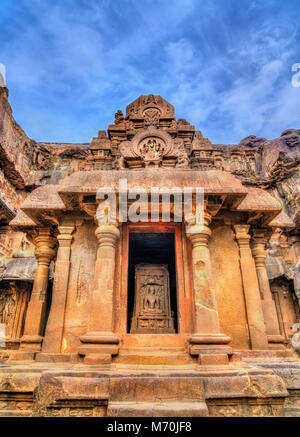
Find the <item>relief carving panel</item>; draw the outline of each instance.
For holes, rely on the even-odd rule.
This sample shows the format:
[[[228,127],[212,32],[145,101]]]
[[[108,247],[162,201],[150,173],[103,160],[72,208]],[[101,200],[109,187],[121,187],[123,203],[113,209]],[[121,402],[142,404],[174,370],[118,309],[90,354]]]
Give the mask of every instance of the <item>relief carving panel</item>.
[[[174,319],[171,310],[170,299],[169,273],[166,265],[144,264],[139,264],[135,266],[135,296],[134,311],[131,326],[131,333],[175,333],[174,326]]]
[[[0,290],[0,323],[5,326],[5,335],[7,341],[12,341],[20,338],[22,334],[23,323],[26,312],[28,302],[30,294],[31,284],[24,282],[17,285],[12,281],[8,286]]]

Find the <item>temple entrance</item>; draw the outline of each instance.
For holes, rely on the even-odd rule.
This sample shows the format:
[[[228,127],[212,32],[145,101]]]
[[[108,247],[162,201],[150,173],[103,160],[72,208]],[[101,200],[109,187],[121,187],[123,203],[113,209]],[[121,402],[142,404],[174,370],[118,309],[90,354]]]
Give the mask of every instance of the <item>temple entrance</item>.
[[[284,336],[286,341],[290,340],[294,333],[292,330],[292,326],[296,323],[300,323],[300,313],[298,299],[295,293],[294,289],[294,285],[292,280],[288,280],[285,276],[280,276],[280,277],[273,279],[270,283],[271,288],[275,302],[279,322],[280,330],[281,335]]]
[[[145,334],[150,333],[162,334],[178,332],[177,309],[177,293],[175,251],[174,233],[156,233],[130,232],[129,237],[128,290],[128,299],[127,332],[134,334],[142,333]]]

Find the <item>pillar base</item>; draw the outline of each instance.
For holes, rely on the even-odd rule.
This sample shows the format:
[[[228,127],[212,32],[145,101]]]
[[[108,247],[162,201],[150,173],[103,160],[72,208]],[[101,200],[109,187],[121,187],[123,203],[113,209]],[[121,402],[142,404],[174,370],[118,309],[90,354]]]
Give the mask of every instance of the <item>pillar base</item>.
[[[41,347],[43,339],[43,337],[36,335],[31,336],[27,335],[28,336],[23,336],[21,339],[20,351],[26,351],[37,352],[41,351]]]
[[[84,356],[84,362],[87,364],[109,364],[112,359],[112,355],[117,355],[119,351],[119,337],[115,334],[111,332],[89,332],[79,338],[83,344],[79,347],[78,351],[79,355]]]
[[[84,359],[84,363],[88,365],[100,365],[111,364],[112,359],[112,355],[111,354],[93,353],[89,353],[85,355]]]
[[[82,343],[95,344],[118,344],[119,342],[119,338],[115,333],[111,332],[105,332],[96,331],[92,332],[89,332],[80,337],[80,339]]]
[[[201,344],[210,345],[227,344],[231,341],[230,337],[224,334],[217,334],[219,333],[213,334],[206,334],[194,333],[196,334],[192,334],[189,340],[191,344]]]
[[[229,360],[228,356],[232,354],[232,348],[226,345],[231,341],[230,337],[223,334],[193,334],[190,338],[190,344],[189,351],[191,355],[198,355],[199,363],[204,365],[217,364],[228,364]]]
[[[273,350],[282,350],[286,349],[285,342],[285,338],[281,335],[267,335],[268,345],[268,349]]]
[[[198,357],[198,363],[203,366],[211,365],[215,366],[216,365],[227,365],[229,364],[229,360],[228,353],[200,353]]]
[[[233,354],[233,350],[231,347],[224,345],[190,345],[189,351],[190,355],[194,355],[207,354],[224,354],[231,355]]]

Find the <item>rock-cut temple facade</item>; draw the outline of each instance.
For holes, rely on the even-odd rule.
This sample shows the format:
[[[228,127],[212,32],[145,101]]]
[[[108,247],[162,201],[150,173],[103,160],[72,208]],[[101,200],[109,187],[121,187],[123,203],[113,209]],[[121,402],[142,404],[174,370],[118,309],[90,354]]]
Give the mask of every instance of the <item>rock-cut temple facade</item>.
[[[155,95],[140,96],[127,106],[125,115],[120,109],[116,112],[114,122],[89,142],[78,144],[36,142],[29,138],[13,118],[6,87],[0,87],[0,416],[300,416],[300,410],[300,232],[300,129],[289,129],[273,140],[249,136],[237,144],[214,144],[184,118],[175,119],[174,107],[162,97]],[[142,186],[147,201],[153,189],[200,187],[204,190],[202,221],[194,221],[195,196],[191,196],[191,219],[178,220],[174,204],[176,196],[158,196],[156,219],[146,210],[147,220],[121,220],[120,213],[122,195],[120,180],[126,181],[128,192]],[[107,197],[98,194],[108,186],[114,194],[116,211],[107,218]],[[170,220],[165,219],[161,209],[169,202]],[[125,209],[131,209],[134,201],[129,196]],[[145,196],[139,210],[145,211]]]

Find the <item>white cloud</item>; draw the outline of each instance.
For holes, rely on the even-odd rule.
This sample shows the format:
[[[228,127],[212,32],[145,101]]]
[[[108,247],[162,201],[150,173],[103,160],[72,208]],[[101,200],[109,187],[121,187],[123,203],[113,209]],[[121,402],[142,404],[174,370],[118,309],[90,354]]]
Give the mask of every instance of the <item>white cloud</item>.
[[[144,0],[138,3],[134,0],[123,0],[118,2],[82,0],[49,1],[31,0],[29,5],[21,0],[19,8],[15,7],[8,28],[11,36],[3,46],[3,61],[7,66],[7,81],[13,99],[16,94],[26,96],[26,105],[20,97],[14,109],[18,119],[26,130],[30,129],[33,137],[40,140],[89,141],[90,131],[102,129],[112,120],[115,110],[124,107],[140,94],[159,93],[176,107],[176,116],[190,120],[215,142],[235,142],[252,133],[263,136],[277,135],[292,123],[298,128],[299,96],[300,89],[290,87],[291,64],[299,61],[299,27],[290,13],[269,13],[274,0],[249,2],[248,7],[235,8],[235,2],[217,0],[203,3],[196,0]]]

